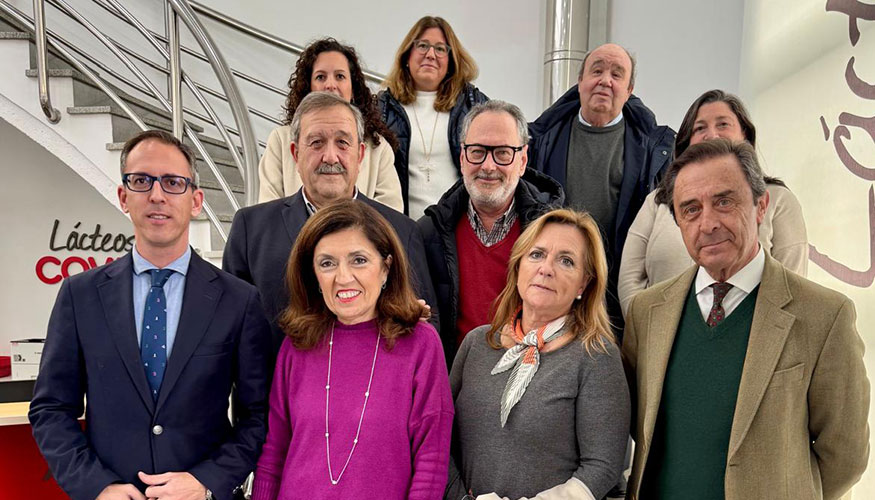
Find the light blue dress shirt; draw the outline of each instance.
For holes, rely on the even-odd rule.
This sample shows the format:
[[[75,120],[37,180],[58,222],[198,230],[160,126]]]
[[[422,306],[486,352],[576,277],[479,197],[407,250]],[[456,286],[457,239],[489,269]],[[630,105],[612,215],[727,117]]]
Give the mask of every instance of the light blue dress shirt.
[[[169,361],[174,343],[181,313],[186,275],[191,257],[191,249],[189,245],[183,255],[169,264],[163,269],[171,269],[175,271],[163,286],[167,304],[166,356]],[[133,258],[133,300],[137,338],[137,346],[141,345],[141,334],[146,299],[152,283],[149,270],[158,268],[140,255],[135,244],[132,252]]]

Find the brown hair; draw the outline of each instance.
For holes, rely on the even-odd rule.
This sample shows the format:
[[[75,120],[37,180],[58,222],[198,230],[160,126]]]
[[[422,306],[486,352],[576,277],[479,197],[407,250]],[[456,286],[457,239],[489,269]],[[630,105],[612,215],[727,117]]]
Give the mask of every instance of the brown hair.
[[[700,108],[706,104],[717,102],[725,103],[736,117],[746,141],[755,148],[756,144],[756,128],[745,106],[739,97],[719,89],[712,89],[699,96],[690,106],[683,119],[675,139],[674,152],[674,158],[680,158],[690,146],[694,127]],[[668,191],[664,177],[657,189],[655,200],[658,204],[667,204],[671,206],[671,195]],[[764,183],[788,187],[781,179],[763,174]]]
[[[565,329],[573,333],[575,339],[581,339],[588,353],[593,350],[606,352],[606,344],[615,342],[606,310],[605,298],[608,276],[607,263],[598,225],[588,213],[567,209],[557,209],[544,214],[529,225],[514,244],[509,261],[507,283],[495,303],[495,314],[486,338],[490,346],[497,349],[501,347],[499,342],[495,337],[495,333],[501,331],[505,325],[511,324],[522,305],[522,300],[518,291],[518,283],[520,262],[529,251],[544,228],[549,224],[560,224],[572,226],[580,232],[586,244],[583,266],[586,282],[581,300],[574,300]]]
[[[685,114],[675,139],[674,153],[675,157],[681,156],[690,145],[695,123],[699,110],[703,105],[716,102],[722,102],[728,105],[740,124],[745,140],[755,147],[756,143],[756,129],[742,101],[736,96],[718,89],[713,89],[704,93],[695,100]]]
[[[166,131],[158,129],[150,129],[138,133],[127,141],[123,146],[120,157],[120,168],[121,174],[125,174],[126,162],[130,153],[137,145],[148,140],[155,140],[163,144],[176,147],[185,158],[189,166],[193,187],[196,189],[199,183],[199,178],[196,163],[196,156],[193,149],[172,134]]]
[[[338,52],[345,56],[349,66],[352,89],[352,104],[358,107],[364,117],[365,131],[364,139],[374,146],[380,145],[378,134],[388,141],[393,150],[397,150],[398,144],[396,136],[383,122],[376,104],[375,98],[367,84],[354,47],[342,44],[333,38],[318,39],[306,47],[297,60],[294,71],[290,76],[288,82],[289,91],[283,107],[285,114],[283,125],[291,124],[297,108],[303,98],[311,92],[311,81],[314,65],[319,55],[324,52]]]
[[[448,22],[441,17],[425,16],[418,20],[406,35],[398,49],[390,72],[383,83],[401,104],[412,104],[415,100],[415,85],[407,65],[413,41],[417,39],[429,28],[437,28],[441,30],[451,50],[448,56],[448,65],[447,74],[439,85],[434,107],[437,112],[446,112],[452,109],[467,84],[478,77],[478,69],[474,60],[464,48]]]
[[[425,315],[425,309],[417,300],[410,283],[409,266],[406,254],[393,228],[379,212],[362,202],[354,200],[342,200],[322,208],[308,219],[299,233],[287,264],[285,277],[289,295],[289,304],[279,317],[279,325],[297,349],[311,349],[321,342],[336,319],[335,315],[328,309],[318,288],[314,268],[314,250],[319,241],[325,236],[348,229],[359,229],[376,248],[383,260],[391,258],[386,284],[377,301],[376,308],[378,328],[388,348],[392,347],[396,338],[411,333],[421,317]]]

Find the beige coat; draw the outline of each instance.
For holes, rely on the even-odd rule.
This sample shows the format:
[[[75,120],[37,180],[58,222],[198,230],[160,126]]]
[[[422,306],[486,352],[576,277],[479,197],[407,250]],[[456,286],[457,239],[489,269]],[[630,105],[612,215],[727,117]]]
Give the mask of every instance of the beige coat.
[[[259,163],[259,203],[274,200],[295,194],[303,186],[290,150],[292,139],[290,126],[286,125],[274,129],[269,136],[266,149]],[[358,190],[368,197],[403,213],[403,205],[400,182],[394,166],[394,153],[386,140],[381,138],[379,145],[375,147],[367,141],[356,185]]]
[[[756,499],[789,500],[837,499],[858,481],[866,467],[869,450],[869,430],[867,422],[870,394],[863,358],[864,345],[855,328],[855,305],[846,297],[786,270],[782,265],[767,255],[755,308],[731,431],[725,475],[726,500]],[[666,367],[687,294],[696,275],[695,266],[678,276],[642,292],[633,299],[628,317],[622,350],[633,400],[633,437],[637,443],[626,499],[637,500],[658,413]]]

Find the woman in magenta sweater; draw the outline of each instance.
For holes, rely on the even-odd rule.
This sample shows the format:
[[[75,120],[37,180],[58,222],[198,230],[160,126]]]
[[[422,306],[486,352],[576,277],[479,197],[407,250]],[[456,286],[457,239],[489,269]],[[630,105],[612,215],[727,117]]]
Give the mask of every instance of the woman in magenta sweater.
[[[290,304],[279,320],[287,336],[279,352],[270,398],[269,431],[256,471],[253,499],[348,498],[441,499],[446,483],[453,407],[440,339],[434,329],[419,318],[427,313],[412,292],[406,255],[393,229],[373,208],[350,199],[318,210],[302,228],[288,263],[286,277],[290,291]]]

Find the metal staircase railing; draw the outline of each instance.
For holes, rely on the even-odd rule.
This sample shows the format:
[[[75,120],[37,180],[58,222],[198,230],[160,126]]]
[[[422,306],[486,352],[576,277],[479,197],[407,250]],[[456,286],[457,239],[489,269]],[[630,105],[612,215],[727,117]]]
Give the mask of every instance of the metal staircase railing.
[[[138,32],[158,54],[157,61],[117,40],[71,6],[67,0],[34,0],[34,17],[29,17],[5,0],[0,0],[0,10],[32,34],[36,42],[37,73],[40,87],[40,104],[49,121],[55,124],[61,115],[51,106],[45,60],[48,46],[111,99],[114,104],[141,130],[149,128],[114,87],[130,89],[154,102],[171,116],[173,131],[178,137],[190,140],[215,178],[234,211],[241,207],[232,189],[190,122],[192,120],[215,128],[242,177],[246,206],[257,202],[257,177],[258,147],[266,147],[264,141],[255,140],[251,119],[255,117],[275,126],[283,122],[263,110],[246,106],[244,98],[236,84],[236,78],[284,99],[286,91],[254,76],[230,67],[200,21],[198,15],[246,35],[255,41],[299,56],[305,48],[246,24],[193,0],[164,0],[166,15],[164,34],[151,30],[117,0],[92,0],[95,5]],[[115,57],[134,78],[130,78],[100,58],[45,26],[44,6],[46,2],[56,10],[82,27],[112,53]],[[181,54],[210,65],[221,86],[218,90],[193,79],[181,66]],[[219,217],[205,199],[204,212],[222,239],[228,237]],[[234,122],[233,126],[225,125],[207,97],[229,106]],[[201,50],[184,46],[179,42],[178,23],[181,19]],[[145,70],[159,74],[166,78],[166,95],[146,74]],[[199,106],[196,110],[183,104],[181,85],[185,86]],[[365,78],[372,84],[382,82],[383,75],[365,70]]]

